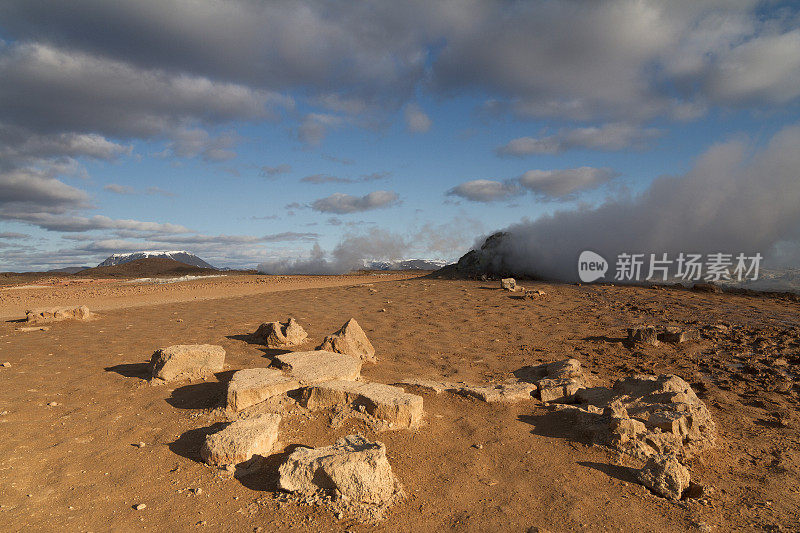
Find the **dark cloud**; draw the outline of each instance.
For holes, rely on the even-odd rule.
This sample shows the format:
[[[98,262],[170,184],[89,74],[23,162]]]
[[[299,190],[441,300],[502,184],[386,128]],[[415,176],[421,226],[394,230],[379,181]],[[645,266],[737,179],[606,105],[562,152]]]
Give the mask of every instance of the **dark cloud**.
[[[375,191],[360,197],[342,193],[335,193],[325,198],[319,199],[313,202],[310,206],[313,210],[325,213],[345,214],[389,207],[398,203],[399,197],[396,193],[389,191]]]

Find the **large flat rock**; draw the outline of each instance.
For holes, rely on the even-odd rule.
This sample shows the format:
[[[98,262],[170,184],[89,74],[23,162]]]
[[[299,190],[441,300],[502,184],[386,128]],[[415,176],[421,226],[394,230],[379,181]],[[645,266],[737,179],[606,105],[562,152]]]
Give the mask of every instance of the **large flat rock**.
[[[417,395],[406,393],[402,388],[384,384],[352,381],[341,381],[337,380],[311,386],[304,389],[301,401],[302,405],[312,410],[318,410],[347,405],[357,409],[361,409],[369,415],[386,423],[388,429],[412,428],[418,426],[423,416],[423,398]]]
[[[236,371],[228,385],[226,401],[227,408],[233,412],[237,412],[264,401],[272,397],[300,388],[299,381],[286,375],[280,370],[268,368],[254,368]]]
[[[371,442],[359,435],[351,435],[337,441],[333,446],[314,448],[300,448],[291,453],[284,463],[279,467],[279,488],[312,498],[322,493],[349,504],[361,507],[385,508],[392,503],[400,492],[400,488],[387,459],[385,445],[380,442]]]
[[[155,351],[151,359],[152,379],[163,381],[173,381],[204,378],[223,370],[225,355],[225,350],[220,346],[204,344],[196,345],[175,345]]]
[[[235,421],[220,431],[207,436],[200,452],[201,458],[208,464],[216,466],[235,465],[251,460],[255,455],[264,456],[271,454],[278,438],[278,432],[281,416],[276,414],[265,414],[257,417]]]
[[[359,377],[362,364],[362,360],[354,356],[333,352],[317,350],[313,351],[293,352],[279,355],[275,357],[274,364],[278,365],[289,377],[298,381],[301,385],[306,386],[333,380],[353,381]]]

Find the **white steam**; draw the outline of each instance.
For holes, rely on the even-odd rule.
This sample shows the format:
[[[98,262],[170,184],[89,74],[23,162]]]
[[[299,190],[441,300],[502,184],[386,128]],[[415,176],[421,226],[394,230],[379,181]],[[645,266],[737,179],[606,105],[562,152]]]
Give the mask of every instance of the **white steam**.
[[[575,280],[577,276],[577,258],[582,250],[592,250],[601,254],[613,264],[618,253],[710,253],[717,252],[754,254],[759,251],[765,258],[762,265],[769,268],[791,264],[798,267],[800,226],[800,126],[789,126],[780,131],[762,148],[755,150],[742,141],[733,141],[713,146],[700,157],[692,169],[683,176],[660,176],[642,193],[634,197],[610,200],[598,207],[563,211],[531,221],[524,221],[505,229],[509,234],[498,250],[506,267],[519,275],[528,275],[551,279]]]

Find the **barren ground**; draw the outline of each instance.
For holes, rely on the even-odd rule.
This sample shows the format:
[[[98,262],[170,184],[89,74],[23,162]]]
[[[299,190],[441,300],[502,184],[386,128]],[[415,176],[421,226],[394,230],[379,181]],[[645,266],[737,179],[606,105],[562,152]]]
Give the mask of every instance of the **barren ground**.
[[[779,299],[646,288],[523,283],[548,293],[542,300],[522,300],[497,289],[498,282],[432,280],[402,274],[329,278],[244,276],[162,285],[83,283],[48,288],[0,290],[0,361],[12,363],[0,373],[0,531],[188,531],[339,531],[525,531],[533,525],[552,531],[706,531],[800,530],[800,461],[796,371],[800,362],[800,304]],[[410,377],[479,383],[505,381],[519,367],[575,356],[603,382],[634,373],[675,373],[688,381],[711,410],[719,430],[718,446],[689,464],[693,480],[707,488],[704,497],[671,503],[632,481],[631,469],[604,448],[584,444],[558,416],[534,399],[510,405],[488,404],[446,393],[424,394],[426,422],[419,430],[373,433],[357,419],[331,430],[327,414],[295,411],[282,422],[282,445],[326,445],[355,431],[386,443],[390,463],[409,496],[375,526],[336,519],[327,509],[296,504],[275,488],[276,454],[265,472],[238,479],[220,479],[199,461],[198,449],[207,428],[219,421],[210,411],[222,398],[232,370],[270,364],[268,349],[244,340],[261,322],[285,319],[293,315],[310,334],[302,349],[311,349],[351,317],[357,318],[377,350],[378,363],[362,368],[364,378],[388,384]],[[227,368],[215,380],[150,387],[144,380],[147,362],[154,349],[179,343],[212,343],[225,347]],[[632,349],[621,343],[626,327],[636,324],[709,326],[721,323],[731,326],[730,334],[707,329],[699,342]],[[53,323],[48,331],[16,332],[26,308],[83,303],[101,315],[96,321]]]

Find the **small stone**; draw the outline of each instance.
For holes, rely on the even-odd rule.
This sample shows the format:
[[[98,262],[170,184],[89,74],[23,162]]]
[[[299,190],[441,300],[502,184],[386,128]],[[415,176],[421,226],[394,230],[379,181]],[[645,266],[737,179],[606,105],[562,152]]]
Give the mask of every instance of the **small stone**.
[[[505,290],[513,292],[517,291],[516,279],[512,278],[502,278],[501,281],[501,288]]]
[[[55,407],[59,405],[59,403],[54,401],[48,402],[47,406]]]
[[[138,448],[143,448],[147,445],[146,444],[145,442],[139,442],[134,445],[135,446]]]
[[[191,489],[191,492],[196,495],[201,495],[203,492],[202,488],[198,488]]]
[[[2,365],[2,367],[6,368],[10,368],[11,367],[11,363],[9,362],[3,362]]]
[[[133,508],[134,510],[139,511],[146,509],[146,504],[142,503],[140,503],[133,506]]]
[[[483,449],[483,445],[481,444],[473,444],[472,447],[479,450]]]
[[[646,344],[654,346],[659,345],[658,334],[655,327],[646,326],[644,327],[628,328],[628,342],[634,344]]]

